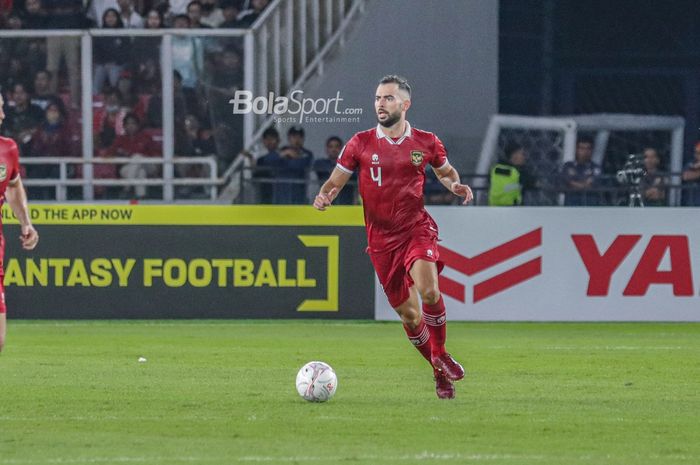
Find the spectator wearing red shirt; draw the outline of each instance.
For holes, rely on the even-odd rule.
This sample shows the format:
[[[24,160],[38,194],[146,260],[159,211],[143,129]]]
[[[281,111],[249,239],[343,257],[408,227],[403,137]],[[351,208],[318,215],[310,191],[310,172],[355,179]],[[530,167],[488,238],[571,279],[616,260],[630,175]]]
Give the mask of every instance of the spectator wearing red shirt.
[[[108,152],[109,156],[128,157],[134,160],[140,160],[146,157],[152,157],[161,156],[162,149],[148,134],[141,130],[141,123],[139,118],[133,113],[128,113],[124,119],[124,126],[125,134],[116,137]],[[158,165],[139,163],[137,162],[124,164],[119,170],[121,178],[126,179],[144,179],[158,175],[160,170]],[[146,195],[146,186],[142,185],[137,185],[132,187],[134,195],[138,198],[144,198]],[[124,194],[130,194],[132,188],[126,188]]]

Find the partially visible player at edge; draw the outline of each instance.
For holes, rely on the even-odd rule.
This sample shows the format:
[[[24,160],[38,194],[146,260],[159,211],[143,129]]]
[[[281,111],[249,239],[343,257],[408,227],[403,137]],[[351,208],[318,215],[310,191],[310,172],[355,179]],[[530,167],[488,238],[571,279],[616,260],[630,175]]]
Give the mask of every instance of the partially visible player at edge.
[[[20,243],[24,249],[31,250],[35,248],[39,239],[38,233],[31,224],[26,193],[20,177],[19,152],[17,145],[12,139],[0,137],[0,207],[6,200],[21,225]],[[4,247],[5,243],[0,220],[0,353],[4,347],[6,332],[6,313],[5,292],[3,283],[4,275]],[[5,117],[3,109],[4,103],[2,95],[0,95],[0,128]]]
[[[339,155],[336,167],[320,190],[313,203],[314,207],[322,211],[329,207],[355,170],[359,168],[359,185],[363,204],[368,243],[367,250],[390,304],[400,316],[409,339],[433,367],[437,397],[444,399],[455,398],[454,381],[464,378],[464,369],[445,350],[446,327],[445,305],[438,287],[438,274],[442,269],[437,247],[438,231],[436,223],[424,208],[423,193],[426,165],[430,164],[442,184],[457,196],[464,197],[464,205],[473,199],[470,187],[461,183],[457,171],[450,165],[442,142],[432,133],[413,128],[405,118],[411,103],[411,90],[407,81],[400,76],[389,75],[382,78],[376,91],[375,106],[378,123],[376,128],[357,133],[348,142]]]

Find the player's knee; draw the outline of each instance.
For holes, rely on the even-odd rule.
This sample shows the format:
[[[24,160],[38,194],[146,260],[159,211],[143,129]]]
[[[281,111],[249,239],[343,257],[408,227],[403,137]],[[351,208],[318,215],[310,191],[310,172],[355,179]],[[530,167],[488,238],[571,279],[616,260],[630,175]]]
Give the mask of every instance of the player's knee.
[[[440,292],[436,285],[432,287],[429,287],[425,289],[421,290],[421,298],[423,303],[429,305],[433,305],[438,302],[440,296]]]

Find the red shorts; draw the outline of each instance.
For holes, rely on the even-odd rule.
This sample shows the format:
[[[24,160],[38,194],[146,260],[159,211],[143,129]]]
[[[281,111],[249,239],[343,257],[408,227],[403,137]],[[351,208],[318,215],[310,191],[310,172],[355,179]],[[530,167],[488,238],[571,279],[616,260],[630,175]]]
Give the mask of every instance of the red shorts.
[[[414,262],[419,259],[437,263],[439,273],[444,265],[439,259],[439,254],[437,244],[438,238],[436,233],[430,230],[418,231],[418,234],[414,234],[411,239],[400,247],[391,251],[378,253],[370,252],[369,254],[380,282],[391,306],[395,309],[410,297],[410,289],[414,283],[409,273]]]

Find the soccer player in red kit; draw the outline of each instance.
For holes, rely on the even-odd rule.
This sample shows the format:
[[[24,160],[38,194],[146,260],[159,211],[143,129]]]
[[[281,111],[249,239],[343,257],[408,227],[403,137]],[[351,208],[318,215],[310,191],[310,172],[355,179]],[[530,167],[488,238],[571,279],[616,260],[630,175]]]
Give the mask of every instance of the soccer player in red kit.
[[[426,165],[430,164],[442,184],[457,196],[464,197],[465,205],[474,197],[468,185],[461,184],[457,171],[450,165],[442,142],[432,133],[412,128],[406,118],[406,113],[411,104],[411,88],[405,79],[394,75],[382,77],[376,92],[375,107],[378,123],[376,128],[357,133],[348,142],[339,155],[335,169],[321,188],[313,203],[315,208],[323,210],[331,204],[355,170],[359,170],[359,185],[363,204],[368,243],[367,250],[389,302],[401,318],[408,338],[433,367],[438,398],[451,399],[455,393],[453,382],[464,378],[464,369],[445,350],[445,306],[438,287],[438,274],[442,268],[437,249],[438,231],[437,225],[424,208],[423,193]]]
[[[20,175],[19,154],[17,145],[12,139],[0,137],[0,207],[6,200],[20,223],[21,229],[20,241],[23,249],[30,250],[36,247],[39,237],[37,232],[31,224],[26,194]],[[3,283],[4,273],[4,237],[2,233],[0,221],[0,353],[4,346],[6,331],[6,315],[5,292]],[[2,95],[0,93],[0,128],[5,117],[3,109],[4,103]]]

